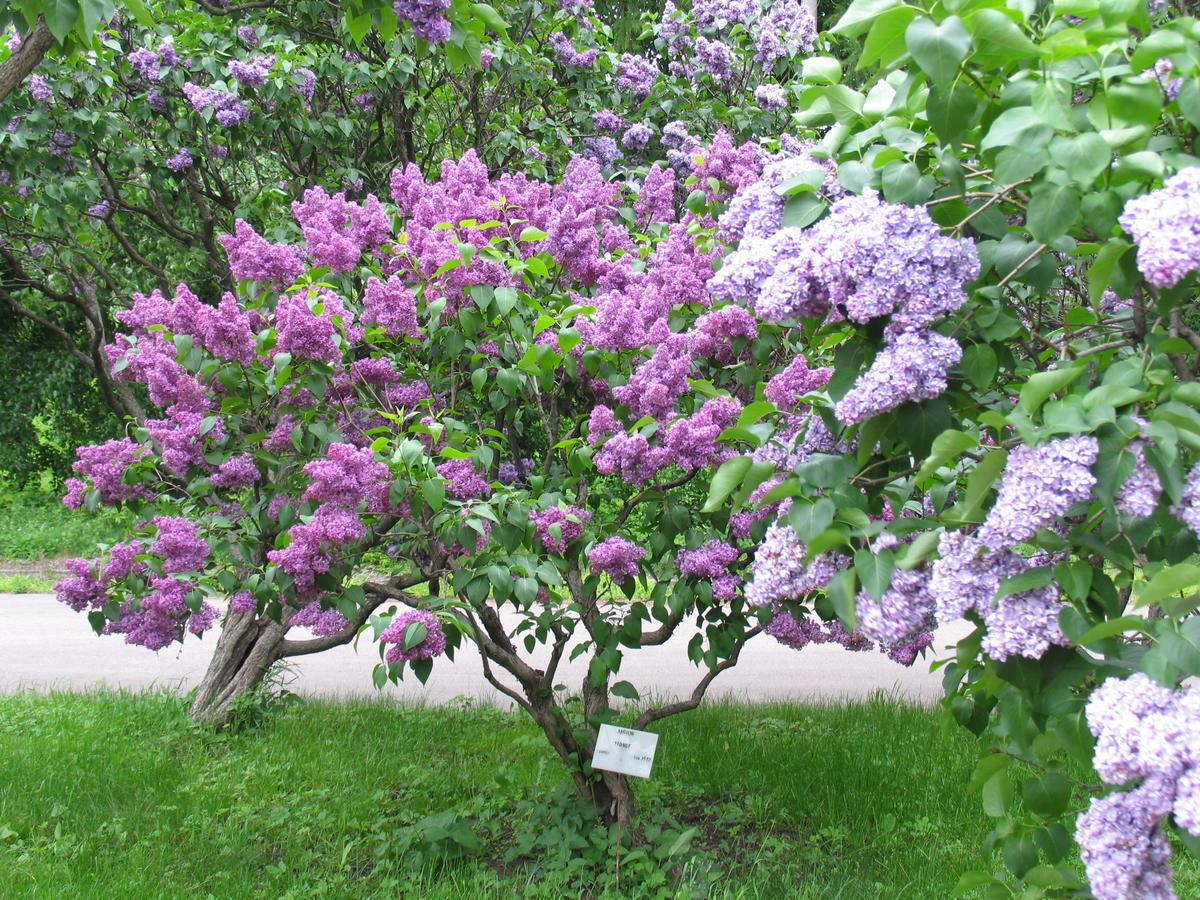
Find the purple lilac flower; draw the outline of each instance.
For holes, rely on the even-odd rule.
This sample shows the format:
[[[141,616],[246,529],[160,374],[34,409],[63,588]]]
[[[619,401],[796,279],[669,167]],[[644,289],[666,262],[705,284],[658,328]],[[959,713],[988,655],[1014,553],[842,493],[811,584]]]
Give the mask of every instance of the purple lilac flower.
[[[1156,471],[1145,459],[1145,441],[1135,441],[1131,447],[1135,457],[1134,467],[1122,485],[1115,498],[1116,507],[1121,514],[1138,517],[1148,517],[1153,515],[1162,492],[1160,479]]]
[[[701,36],[696,39],[695,48],[696,57],[704,71],[719,81],[728,81],[733,77],[732,60],[732,51],[729,45],[722,41]]]
[[[449,39],[451,34],[451,24],[446,16],[451,0],[394,0],[393,11],[398,19],[409,21],[414,35],[432,43],[443,43]]]
[[[650,416],[661,419],[672,413],[677,401],[688,390],[688,375],[692,368],[693,358],[685,340],[663,342],[650,358],[636,369],[627,384],[614,389],[613,394],[616,399],[629,408],[638,416]]]
[[[177,173],[191,167],[194,163],[194,158],[190,152],[185,148],[181,148],[178,152],[166,160],[166,166],[172,171]]]
[[[236,219],[234,235],[221,235],[218,239],[227,252],[231,274],[235,280],[249,279],[274,284],[277,288],[292,284],[304,270],[298,248],[283,243],[272,244],[267,242],[244,220]]]
[[[725,601],[734,599],[743,581],[741,575],[728,571],[737,560],[741,552],[734,546],[714,538],[695,550],[682,549],[677,555],[676,563],[682,575],[710,581],[714,599]]]
[[[938,623],[945,625],[973,610],[982,617],[987,628],[983,646],[986,654],[1000,662],[1014,655],[1039,659],[1053,645],[1067,644],[1058,622],[1059,615],[1064,608],[1057,587],[1052,584],[995,599],[1001,580],[1022,574],[1034,563],[1008,551],[986,552],[981,541],[960,532],[948,532],[942,535],[939,544],[940,558],[933,564],[928,589],[935,605]]]
[[[153,51],[146,48],[138,48],[128,54],[127,61],[138,73],[142,80],[151,83],[159,83],[163,77],[159,55]]]
[[[199,536],[196,524],[182,517],[156,516],[152,520],[157,532],[157,537],[150,547],[150,551],[162,557],[162,570],[167,573],[176,573],[202,570],[210,553],[209,545]]]
[[[240,615],[257,612],[257,602],[253,594],[248,591],[240,591],[231,596],[229,600],[229,609],[236,615]]]
[[[650,60],[637,54],[623,53],[618,66],[615,80],[616,88],[631,93],[636,99],[641,100],[649,95],[659,75],[659,70]]]
[[[797,355],[783,370],[769,379],[764,388],[764,397],[782,410],[795,411],[799,402],[799,398],[808,393],[819,390],[827,384],[833,373],[832,369],[825,367],[810,369],[806,359],[801,355]]]
[[[599,54],[599,49],[591,48],[581,51],[577,50],[567,35],[559,31],[552,33],[549,37],[549,41],[559,63],[563,65],[579,68],[587,68],[592,66]]]
[[[755,100],[764,110],[778,110],[787,107],[787,94],[783,86],[776,84],[762,84],[755,89]]]
[[[86,211],[86,215],[92,218],[99,219],[106,219],[112,211],[112,203],[107,199],[105,199],[89,207]]]
[[[649,126],[639,123],[631,126],[625,131],[621,138],[621,144],[628,149],[637,150],[645,149],[648,145],[653,135],[652,131]]]
[[[348,620],[335,608],[323,609],[319,601],[314,600],[293,613],[288,621],[289,627],[300,627],[307,628],[320,637],[336,634],[349,625]]]
[[[256,31],[254,27],[249,25],[243,25],[235,29],[240,40],[249,47],[256,47],[259,43],[259,39]]]
[[[29,91],[32,99],[39,103],[45,103],[53,99],[53,92],[50,87],[44,76],[35,74],[30,77]]]
[[[591,514],[588,510],[572,505],[564,505],[541,510],[531,510],[530,519],[534,524],[537,537],[548,549],[557,554],[564,553],[567,545],[582,536],[585,525],[591,520]]]
[[[435,470],[446,480],[446,491],[453,499],[464,500],[487,496],[491,493],[491,485],[477,472],[473,460],[466,458],[449,460],[438,465]]]
[[[610,110],[604,109],[593,114],[593,125],[598,131],[611,132],[615,132],[620,131],[626,127],[626,124],[622,117]]]
[[[213,109],[218,123],[227,127],[247,121],[251,116],[251,110],[233,94],[214,89],[206,89],[189,82],[183,85],[182,90],[188,100],[197,112]]]
[[[607,574],[616,581],[623,581],[628,578],[636,577],[638,573],[638,562],[645,557],[646,552],[643,548],[620,536],[612,536],[592,546],[586,553],[592,571]]]
[[[1200,537],[1200,464],[1196,464],[1189,473],[1186,479],[1179,504],[1172,507],[1171,512]]]
[[[961,360],[962,349],[954,339],[932,331],[904,332],[880,351],[868,370],[860,375],[852,388],[835,406],[835,415],[845,424],[854,424],[892,409],[905,402],[922,400],[938,396],[947,388],[947,371]]]
[[[304,100],[306,104],[311,103],[314,95],[317,77],[314,71],[305,67],[298,67],[293,72],[293,76],[298,76],[300,80],[297,82],[293,82],[292,90],[299,94]]]
[[[48,148],[50,153],[57,156],[62,159],[68,159],[70,156],[70,150],[75,142],[74,136],[61,129],[55,129],[51,136]]]
[[[583,139],[583,151],[585,156],[595,160],[601,167],[608,168],[619,158],[621,154],[616,142],[612,137],[606,135],[590,136]]]
[[[746,585],[745,594],[747,603],[760,606],[787,600],[800,599],[809,593],[824,588],[838,571],[850,563],[847,558],[831,551],[821,554],[806,564],[804,558],[808,549],[786,522],[778,522],[768,528],[761,545],[756,549],[752,570],[752,580]]]
[[[263,87],[266,83],[268,74],[276,62],[276,57],[272,55],[259,55],[247,61],[237,60],[231,60],[228,65],[229,74],[239,82],[248,87],[254,88]]]
[[[1037,530],[1050,526],[1072,506],[1089,500],[1096,480],[1091,470],[1097,459],[1099,445],[1095,437],[1079,435],[1050,441],[1035,447],[1023,446],[1016,448],[1009,456],[995,503],[979,532],[981,542],[995,550],[1012,547],[1031,538]]]
[[[1142,72],[1142,76],[1153,78],[1160,85],[1168,103],[1177,100],[1185,79],[1181,77],[1170,78],[1171,74],[1174,70],[1174,65],[1169,57],[1164,57],[1157,60],[1154,65]]]
[[[386,659],[389,663],[411,662],[436,658],[446,652],[447,640],[440,619],[433,613],[427,610],[411,610],[398,615],[381,634],[379,639],[381,644],[394,644],[387,650]],[[419,625],[425,627],[426,633],[422,641],[407,650],[404,646],[405,635],[411,625]]]
[[[932,626],[934,602],[928,591],[929,573],[919,570],[908,571],[897,569],[892,576],[891,585],[878,600],[865,591],[859,593],[856,605],[859,631],[866,637],[888,648],[898,647],[910,643]]]
[[[1122,227],[1131,234],[1138,247],[1137,260],[1138,268],[1150,283],[1159,288],[1175,286],[1188,274],[1200,267],[1200,167],[1188,167],[1166,180],[1161,189],[1128,200],[1119,221]]]
[[[793,56],[801,52],[810,52],[815,44],[816,26],[812,16],[799,0],[775,0],[769,11],[761,20],[756,44],[755,59],[766,68],[770,68],[780,58]]]

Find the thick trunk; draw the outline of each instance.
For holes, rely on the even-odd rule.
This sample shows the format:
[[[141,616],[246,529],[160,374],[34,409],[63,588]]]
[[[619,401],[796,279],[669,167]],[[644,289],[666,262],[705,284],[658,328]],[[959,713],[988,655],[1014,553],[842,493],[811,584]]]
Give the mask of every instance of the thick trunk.
[[[270,620],[260,621],[254,612],[229,616],[218,640],[214,655],[189,710],[190,718],[220,727],[227,725],[235,700],[258,686],[272,664],[279,658],[286,627]]]
[[[35,27],[29,34],[24,36],[20,48],[0,65],[0,101],[2,101],[25,80],[28,75],[39,65],[47,52],[54,43],[54,37],[40,16]]]

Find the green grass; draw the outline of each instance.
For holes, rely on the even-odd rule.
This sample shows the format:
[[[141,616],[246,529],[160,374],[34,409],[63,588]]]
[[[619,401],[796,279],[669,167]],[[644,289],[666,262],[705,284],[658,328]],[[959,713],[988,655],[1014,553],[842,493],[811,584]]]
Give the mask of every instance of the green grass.
[[[0,865],[7,897],[139,898],[152,897],[559,897],[585,880],[596,896],[655,896],[656,887],[634,861],[626,861],[620,894],[611,853],[592,849],[593,872],[572,873],[570,863],[503,861],[505,847],[554,824],[553,808],[563,807],[563,770],[524,718],[487,708],[421,708],[360,701],[339,705],[304,701],[272,713],[257,728],[218,735],[187,723],[182,701],[168,695],[0,696]],[[963,869],[982,864],[978,848],[988,828],[976,800],[962,796],[978,750],[969,734],[942,728],[935,712],[876,701],[837,707],[713,706],[664,724],[653,778],[637,784],[645,820],[701,826],[669,896],[944,898]],[[457,858],[442,849],[427,817],[445,811],[481,838],[483,846]]]
[[[37,491],[16,491],[0,486],[0,560],[32,560],[77,555],[94,555],[96,544],[101,541],[112,542],[119,539],[132,522],[132,516],[124,510],[102,509],[95,513],[63,507],[58,494]]]

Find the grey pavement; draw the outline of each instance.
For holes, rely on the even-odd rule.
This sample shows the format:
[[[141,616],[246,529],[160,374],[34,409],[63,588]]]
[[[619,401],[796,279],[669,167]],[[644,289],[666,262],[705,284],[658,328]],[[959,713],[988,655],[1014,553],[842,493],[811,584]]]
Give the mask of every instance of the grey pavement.
[[[84,615],[76,613],[46,594],[0,594],[0,693],[22,690],[165,689],[186,691],[200,680],[216,642],[216,632],[157,653],[124,644],[121,636],[96,637]],[[838,646],[818,645],[796,652],[761,634],[746,646],[737,666],[716,677],[707,695],[754,701],[789,700],[819,701],[865,697],[880,692],[913,701],[931,703],[941,696],[939,673],[929,673],[929,656],[904,669],[877,652],[851,653]],[[364,638],[357,648],[345,646],[291,661],[293,679],[289,688],[306,696],[375,696],[371,675],[379,656],[376,644]],[[683,627],[664,645],[627,653],[617,678],[630,681],[645,696],[664,699],[689,695],[703,673],[687,659],[686,648],[695,628]],[[399,686],[385,686],[383,695],[414,702],[442,703],[461,696],[492,702],[506,700],[484,679],[477,652],[467,643],[452,662],[438,660],[426,686],[410,675]],[[577,686],[586,668],[583,656],[573,663],[563,662],[558,681]],[[934,648],[946,656],[945,647],[965,633],[962,625],[937,632]],[[535,666],[545,661],[544,647],[533,653]]]

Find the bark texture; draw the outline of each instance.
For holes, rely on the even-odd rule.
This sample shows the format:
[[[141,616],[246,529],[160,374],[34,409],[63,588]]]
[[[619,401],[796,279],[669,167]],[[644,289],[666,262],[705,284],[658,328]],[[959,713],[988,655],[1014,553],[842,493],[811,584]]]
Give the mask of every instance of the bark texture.
[[[43,19],[39,18],[37,25],[29,34],[24,36],[20,49],[11,55],[0,67],[0,103],[16,89],[40,63],[55,41],[53,36]]]
[[[271,665],[281,657],[281,650],[286,627],[269,619],[261,620],[252,612],[230,617],[221,633],[212,659],[189,710],[189,717],[220,727],[228,724],[236,699],[259,685]]]

